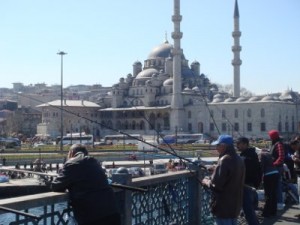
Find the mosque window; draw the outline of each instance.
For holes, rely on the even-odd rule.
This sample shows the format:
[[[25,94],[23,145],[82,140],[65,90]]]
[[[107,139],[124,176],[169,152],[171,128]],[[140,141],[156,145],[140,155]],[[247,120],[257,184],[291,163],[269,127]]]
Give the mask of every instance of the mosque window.
[[[210,123],[210,131],[214,131],[215,128],[214,123]]]
[[[137,89],[136,92],[137,95],[139,95],[139,89]]]
[[[227,124],[226,123],[222,123],[222,130],[224,133],[227,129]]]
[[[136,122],[134,120],[132,123],[132,130],[135,130],[136,128]]]
[[[226,118],[226,112],[223,108],[222,113],[222,118]]]
[[[262,122],[260,125],[260,130],[263,132],[267,131],[266,130],[266,126],[265,122]]]
[[[141,89],[140,92],[141,96],[143,93],[143,89]]]
[[[190,123],[188,123],[188,131],[192,131],[192,124]]]
[[[135,90],[133,88],[132,93],[132,95],[135,95]]]
[[[237,131],[238,133],[239,129],[239,123],[234,123],[234,131]]]
[[[248,132],[252,132],[252,123],[247,123],[247,130]]]
[[[191,111],[188,111],[188,117],[189,119],[193,116],[192,115]]]
[[[265,109],[263,107],[261,110],[261,117],[264,118],[265,116]]]
[[[278,131],[281,132],[282,130],[282,123],[280,121],[278,124]]]
[[[140,125],[140,130],[144,130],[145,125],[143,120],[142,122],[141,120]]]
[[[238,109],[235,109],[234,113],[234,117],[237,118],[238,118]]]
[[[285,123],[285,131],[288,132],[289,130],[289,124],[287,120]]]
[[[247,117],[249,117],[250,118],[252,113],[250,108],[249,110],[248,108],[247,113]]]

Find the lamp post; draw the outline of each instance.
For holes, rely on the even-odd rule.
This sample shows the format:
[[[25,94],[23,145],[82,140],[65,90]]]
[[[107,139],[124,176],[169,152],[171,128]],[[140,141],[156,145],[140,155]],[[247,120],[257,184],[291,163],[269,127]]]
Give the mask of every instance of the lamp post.
[[[60,128],[61,132],[60,150],[62,153],[63,149],[63,56],[67,54],[68,53],[62,52],[64,51],[59,51],[57,54],[61,56],[61,130]]]

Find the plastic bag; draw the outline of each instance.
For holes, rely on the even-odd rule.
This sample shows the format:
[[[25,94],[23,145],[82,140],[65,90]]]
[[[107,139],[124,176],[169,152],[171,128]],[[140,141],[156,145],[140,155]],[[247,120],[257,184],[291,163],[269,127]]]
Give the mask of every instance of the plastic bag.
[[[64,218],[64,220],[65,220],[67,225],[77,225],[77,222],[73,216],[66,214]]]

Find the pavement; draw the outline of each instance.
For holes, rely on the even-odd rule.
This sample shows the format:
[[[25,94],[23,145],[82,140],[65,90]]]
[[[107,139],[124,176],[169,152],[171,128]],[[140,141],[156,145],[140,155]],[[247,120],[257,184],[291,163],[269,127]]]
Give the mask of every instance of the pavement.
[[[262,225],[297,225],[295,224],[299,225],[300,223],[300,218],[296,217],[295,216],[295,215],[300,214],[300,209],[299,205],[287,205],[284,209],[277,212],[277,216],[276,217],[268,218],[259,218],[260,220]]]

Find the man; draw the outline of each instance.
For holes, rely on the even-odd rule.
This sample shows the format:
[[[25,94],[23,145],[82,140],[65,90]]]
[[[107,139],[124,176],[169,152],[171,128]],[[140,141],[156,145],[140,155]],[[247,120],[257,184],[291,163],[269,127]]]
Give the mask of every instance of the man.
[[[212,175],[211,179],[205,178],[202,180],[202,184],[210,188],[213,192],[212,209],[211,209],[216,218],[216,225],[237,225],[237,217],[239,216],[242,205],[242,200],[244,181],[245,171],[245,167],[243,161],[240,157],[236,152],[234,148],[233,141],[232,137],[228,135],[220,135],[216,141],[212,142],[212,145],[215,145],[217,150],[219,154],[219,159],[216,167]]]
[[[79,225],[120,225],[120,216],[117,210],[115,197],[112,189],[109,185],[105,174],[97,160],[89,156],[87,150],[84,146],[77,144],[71,146],[68,156],[68,159],[64,165],[59,175],[52,184],[52,189],[55,191],[64,191],[67,189],[69,193],[70,202],[72,206],[75,218],[78,224]]]
[[[280,139],[279,132],[276,130],[270,130],[268,133],[269,136],[272,142],[271,148],[270,149],[270,153],[273,158],[273,167],[274,165],[277,169],[279,173],[279,176],[277,188],[277,208],[278,210],[282,210],[285,206],[283,199],[282,190],[282,181],[283,171],[283,167],[285,156],[284,146]]]
[[[249,139],[245,137],[241,137],[237,139],[236,145],[237,149],[241,152],[240,155],[244,162],[246,171],[245,172],[245,183],[243,197],[243,210],[247,221],[249,225],[258,225],[259,223],[255,211],[255,205],[257,197],[256,190],[259,186],[261,182],[262,176],[260,167],[260,163],[255,148],[249,146]]]
[[[298,139],[297,137],[297,139],[293,140],[290,144],[293,150],[294,150],[294,154],[292,155],[292,159],[294,163],[295,168],[295,172],[297,176],[297,186],[299,198],[299,209],[300,207],[300,143]],[[295,217],[298,217],[300,220],[300,214],[296,214]]]

